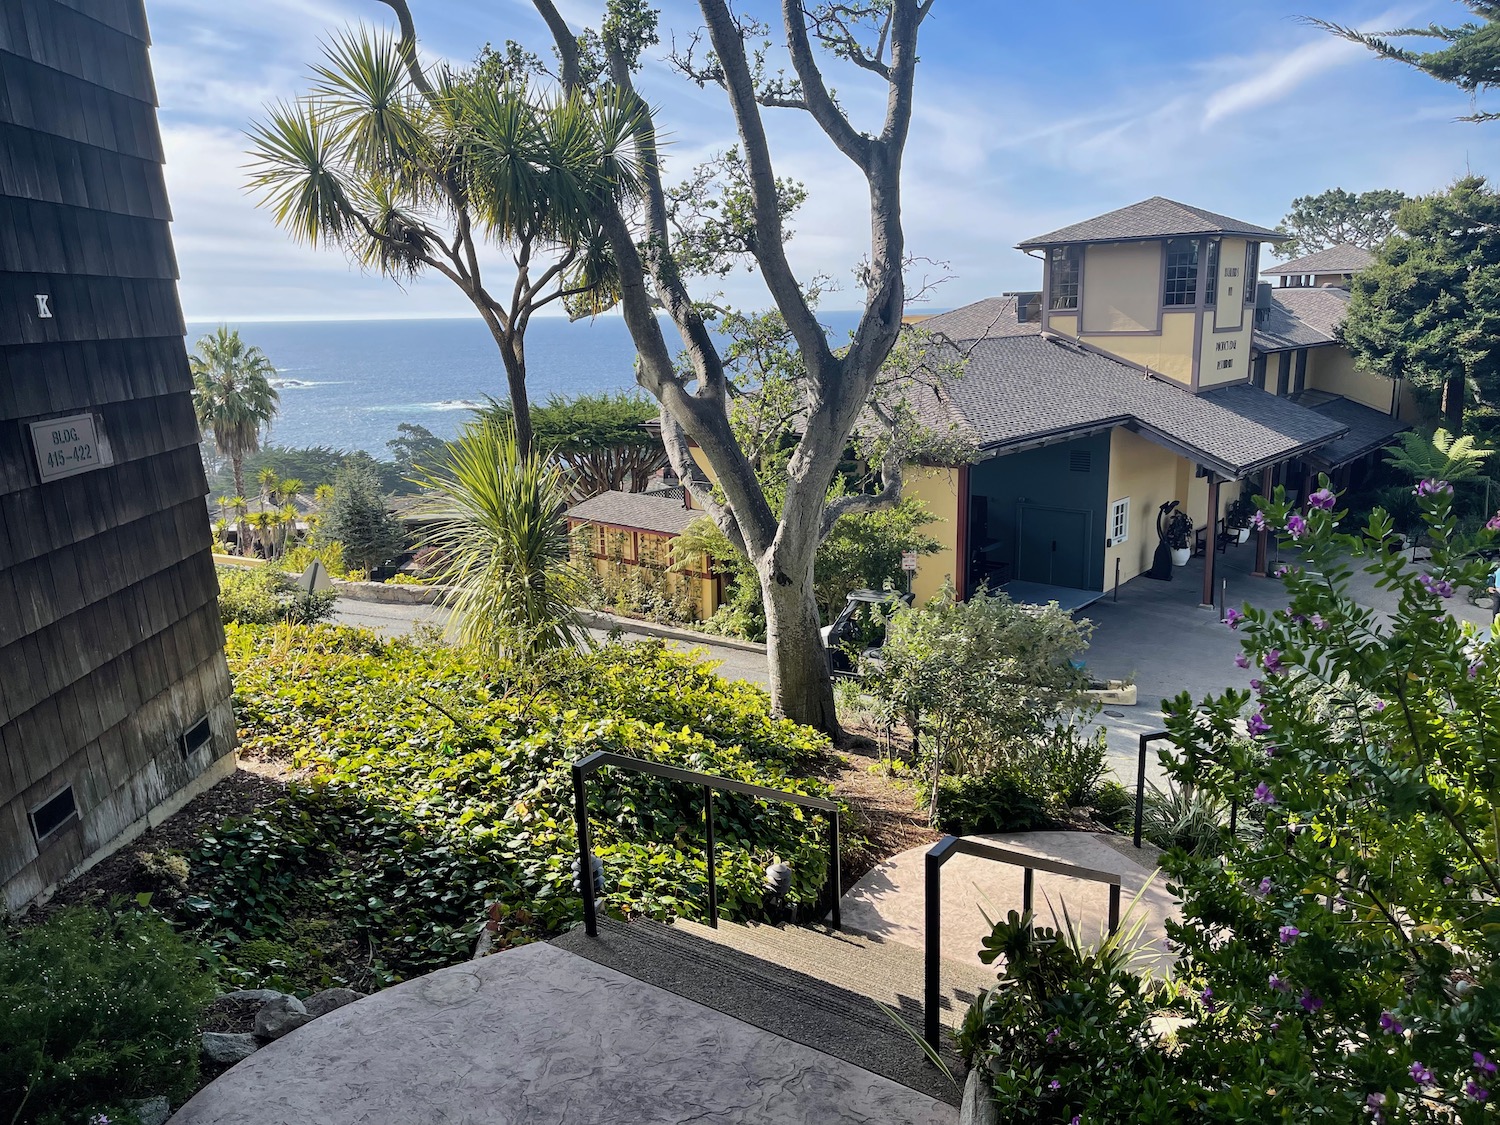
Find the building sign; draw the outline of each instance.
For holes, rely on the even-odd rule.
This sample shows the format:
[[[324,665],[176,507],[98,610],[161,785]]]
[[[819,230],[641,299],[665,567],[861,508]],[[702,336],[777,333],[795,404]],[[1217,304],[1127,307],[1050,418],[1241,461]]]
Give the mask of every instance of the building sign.
[[[906,551],[902,553],[901,562],[901,567],[903,571],[913,572],[918,569],[918,557],[916,551]]]
[[[36,458],[42,481],[47,482],[110,465],[114,462],[107,440],[100,433],[94,414],[81,414],[31,423],[30,427]]]
[[[37,306],[37,314],[40,319],[50,319],[54,317],[49,303],[50,299],[50,294],[36,294],[34,295]]]

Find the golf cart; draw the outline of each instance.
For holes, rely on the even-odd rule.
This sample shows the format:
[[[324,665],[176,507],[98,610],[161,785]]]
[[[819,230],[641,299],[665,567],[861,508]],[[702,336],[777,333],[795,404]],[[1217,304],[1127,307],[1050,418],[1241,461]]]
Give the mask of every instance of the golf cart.
[[[836,675],[853,675],[857,664],[856,653],[866,658],[877,656],[885,640],[885,622],[898,606],[912,604],[911,593],[863,589],[849,592],[845,605],[832,623],[821,630],[832,673]]]

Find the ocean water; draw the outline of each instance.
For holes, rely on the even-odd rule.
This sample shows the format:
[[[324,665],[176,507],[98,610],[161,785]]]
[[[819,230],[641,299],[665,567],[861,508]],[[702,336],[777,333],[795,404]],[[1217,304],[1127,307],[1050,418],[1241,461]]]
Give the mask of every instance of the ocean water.
[[[324,446],[388,457],[387,444],[403,421],[424,426],[440,437],[452,438],[484,396],[506,397],[506,382],[498,351],[483,322],[476,319],[431,319],[425,320],[282,322],[229,321],[247,343],[260,347],[278,370],[280,412],[271,425],[270,442],[287,447]],[[528,386],[531,400],[634,388],[635,349],[622,318],[605,317],[571,324],[562,317],[532,320],[527,333]],[[830,313],[821,317],[834,337],[843,342],[858,319],[855,313]],[[189,321],[188,348],[220,322]],[[674,347],[679,337],[668,324],[667,339]]]

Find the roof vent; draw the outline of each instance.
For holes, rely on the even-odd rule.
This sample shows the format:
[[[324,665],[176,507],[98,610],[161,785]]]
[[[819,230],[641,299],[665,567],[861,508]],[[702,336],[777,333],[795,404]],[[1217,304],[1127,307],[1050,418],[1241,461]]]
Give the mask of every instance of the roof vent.
[[[72,822],[77,817],[77,807],[73,788],[70,784],[59,793],[30,811],[29,816],[34,836],[39,843]]]

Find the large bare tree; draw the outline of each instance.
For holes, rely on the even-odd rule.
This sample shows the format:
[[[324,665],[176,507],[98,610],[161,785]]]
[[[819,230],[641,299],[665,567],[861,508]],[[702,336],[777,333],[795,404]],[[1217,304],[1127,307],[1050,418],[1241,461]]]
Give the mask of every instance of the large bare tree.
[[[773,707],[777,713],[834,733],[838,728],[813,583],[813,564],[818,544],[839,517],[895,503],[901,496],[904,453],[889,442],[875,490],[829,500],[830,485],[858,420],[867,411],[880,370],[899,335],[905,301],[905,246],[901,217],[901,168],[911,120],[918,31],[934,0],[779,1],[783,69],[773,72],[765,24],[736,15],[726,0],[699,0],[703,29],[672,59],[690,80],[722,89],[733,116],[749,205],[741,246],[752,258],[794,340],[804,365],[802,426],[787,466],[783,500],[777,512],[729,420],[729,388],[724,362],[679,261],[654,114],[634,90],[633,65],[643,39],[655,38],[650,13],[635,0],[610,0],[599,30],[571,28],[551,0],[532,0],[554,38],[559,80],[569,95],[599,81],[633,106],[643,190],[639,202],[621,197],[601,199],[596,215],[613,259],[621,307],[638,352],[637,380],[661,403],[664,444],[677,472],[701,504],[754,566],[765,598]],[[867,187],[870,244],[856,271],[864,294],[863,315],[847,347],[832,347],[787,256],[784,205],[764,116],[769,111],[805,113],[861,175]],[[877,128],[863,131],[835,96],[822,71],[831,59],[884,87],[884,112]],[[406,0],[381,0],[397,13],[411,66],[418,67],[414,26]],[[657,315],[667,312],[683,341],[680,364]],[[695,446],[711,470],[711,478],[693,457]]]

